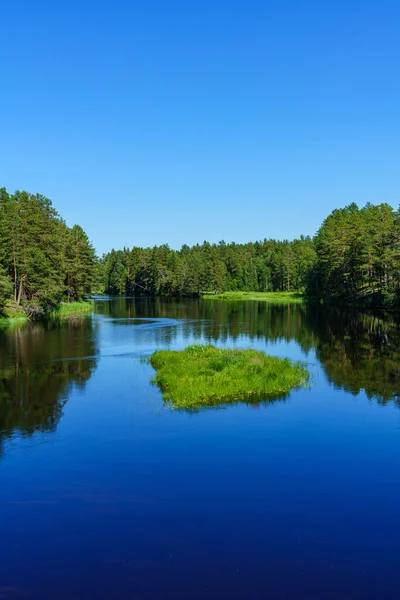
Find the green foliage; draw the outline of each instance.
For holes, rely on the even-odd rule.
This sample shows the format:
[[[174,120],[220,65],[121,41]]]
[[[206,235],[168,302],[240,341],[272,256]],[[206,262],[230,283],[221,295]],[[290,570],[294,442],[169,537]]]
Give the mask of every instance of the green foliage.
[[[13,288],[11,279],[0,266],[0,311],[3,310],[12,293]]]
[[[342,209],[334,210],[323,223],[314,239],[302,236],[292,242],[269,240],[245,244],[225,243],[184,246],[178,251],[170,249],[168,245],[140,248],[113,250],[99,260],[86,234],[78,224],[69,228],[54,209],[50,200],[41,195],[17,191],[11,195],[2,187],[0,193],[0,312],[4,314],[7,305],[12,313],[18,306],[30,316],[46,315],[64,302],[79,302],[94,290],[111,294],[172,297],[210,295],[227,299],[244,299],[242,292],[252,293],[247,299],[267,300],[270,292],[286,293],[291,302],[298,298],[293,292],[301,292],[310,297],[400,308],[400,213],[386,204],[375,206],[369,204],[360,209],[354,203]],[[287,301],[283,297],[273,296],[274,301]]]
[[[251,292],[251,298],[261,293],[277,292],[282,293],[300,292],[309,297],[353,303],[400,307],[400,213],[386,204],[375,206],[368,204],[360,210],[354,203],[342,209],[334,210],[323,223],[314,239],[302,236],[292,242],[271,240],[244,244],[227,243],[211,244],[207,242],[190,247],[185,245],[178,252],[165,245],[152,248],[138,248],[113,250],[102,258],[104,273],[104,292],[112,294],[175,296],[210,296],[228,299],[243,299],[242,295],[235,297],[231,293]]]
[[[27,314],[22,307],[12,300],[7,300],[2,306],[0,316],[0,323],[2,326],[6,322],[13,322],[17,321],[19,322],[28,320]]]
[[[157,351],[150,357],[150,363],[156,370],[154,381],[162,390],[165,400],[170,401],[175,408],[195,409],[200,407],[238,401],[255,399],[260,400],[285,396],[293,388],[305,386],[308,380],[308,372],[302,365],[288,360],[267,356],[261,352],[253,350],[234,350],[218,349],[214,346],[194,345],[182,351]]]
[[[399,305],[400,295],[400,220],[399,211],[394,211],[387,203],[376,206],[369,204],[360,209],[354,203],[342,209],[333,211],[323,223],[315,238],[315,246],[317,257],[314,270],[309,280],[308,293],[324,299],[338,299],[357,303],[392,306]]]
[[[269,240],[245,244],[226,243],[212,244],[205,242],[201,245],[183,246],[180,251],[171,250],[167,245],[150,248],[138,248],[113,250],[102,258],[104,272],[104,292],[114,294],[172,296],[197,296],[208,292],[217,293],[228,291],[250,291],[255,292],[303,290],[307,284],[315,259],[314,242],[306,236],[292,242]]]
[[[90,294],[93,288],[96,276],[96,258],[94,250],[90,243],[87,235],[79,225],[74,225],[72,229],[68,229],[66,233],[65,260],[66,271],[65,282],[68,301],[77,301],[85,295]]]
[[[91,291],[98,262],[94,250],[82,228],[77,225],[69,229],[53,207],[50,200],[41,195],[17,191],[11,196],[3,187],[0,191],[0,305],[4,307],[6,301],[11,301],[31,316],[39,316],[47,313],[56,307],[63,301],[79,300]]]

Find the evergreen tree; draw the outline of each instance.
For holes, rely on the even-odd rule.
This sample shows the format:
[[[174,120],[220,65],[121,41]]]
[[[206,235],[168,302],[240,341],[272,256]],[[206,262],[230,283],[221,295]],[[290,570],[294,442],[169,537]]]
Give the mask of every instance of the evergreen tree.
[[[0,191],[0,300],[11,302],[32,314],[45,312],[64,301],[79,300],[83,295],[91,292],[95,270],[99,268],[94,250],[82,228],[78,226],[69,229],[53,207],[51,201],[42,195],[17,191],[11,196],[3,187]]]

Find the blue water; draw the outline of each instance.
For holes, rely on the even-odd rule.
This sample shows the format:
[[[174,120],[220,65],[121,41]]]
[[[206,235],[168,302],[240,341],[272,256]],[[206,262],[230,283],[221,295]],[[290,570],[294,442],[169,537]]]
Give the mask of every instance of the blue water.
[[[396,364],[397,328],[381,319],[378,334],[371,341],[369,316],[366,325],[369,347],[359,331],[325,332],[326,314],[310,315],[306,307],[222,306],[218,302],[213,309],[197,301],[164,302],[117,299],[97,301],[95,315],[84,322],[30,326],[1,333],[0,476],[0,599],[97,599],[145,600],[277,598],[338,599],[400,598],[400,418]],[[253,405],[239,404],[193,412],[179,412],[164,404],[159,389],[149,383],[153,370],[145,360],[158,347],[179,348],[204,341],[227,347],[254,347],[275,355],[305,361],[312,375],[310,388],[292,392],[287,399]],[[380,342],[382,327],[390,338],[384,344]],[[339,374],[332,375],[332,364],[340,363]],[[354,373],[362,388],[354,391]],[[383,399],[376,389],[389,390]],[[333,349],[328,353],[322,339]]]

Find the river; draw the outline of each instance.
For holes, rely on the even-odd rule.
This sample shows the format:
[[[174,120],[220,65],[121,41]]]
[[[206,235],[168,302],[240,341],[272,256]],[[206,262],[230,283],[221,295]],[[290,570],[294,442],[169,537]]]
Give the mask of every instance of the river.
[[[303,305],[272,305],[260,302],[98,298],[93,315],[80,321],[37,323],[0,328],[0,599],[54,600],[89,599],[147,600],[248,599],[399,599],[400,593],[400,327],[393,318],[372,316],[353,309],[342,310]],[[310,386],[275,401],[236,404],[192,412],[173,410],[150,381],[153,371],[146,359],[158,348],[181,349],[192,343],[212,343],[220,347],[257,348],[273,355],[305,361],[311,374]]]

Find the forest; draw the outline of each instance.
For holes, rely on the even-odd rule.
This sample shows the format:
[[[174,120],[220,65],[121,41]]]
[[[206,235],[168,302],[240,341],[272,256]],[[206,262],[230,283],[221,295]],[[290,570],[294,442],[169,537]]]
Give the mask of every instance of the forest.
[[[309,273],[309,278],[306,290],[308,295],[324,299],[333,299],[358,302],[364,305],[399,306],[400,297],[400,213],[387,204],[373,205],[368,203],[361,209],[354,203],[342,209],[334,210],[323,223],[314,239],[316,261]]]
[[[178,251],[170,249],[167,245],[144,249],[136,247],[131,249],[113,250],[102,259],[106,292],[113,294],[151,295],[172,296],[198,296],[205,292],[238,291],[262,291],[303,290],[307,283],[308,275],[316,260],[314,244],[311,238],[301,238],[291,242],[287,241],[265,240],[260,242],[241,244],[221,242],[217,244],[204,243],[190,247],[185,245]]]
[[[9,313],[16,314],[23,311],[31,316],[42,316],[61,303],[80,300],[86,295],[91,293],[96,284],[96,279],[99,275],[99,261],[87,235],[79,225],[69,228],[53,207],[51,201],[42,195],[16,191],[10,195],[5,188],[0,188],[0,308],[3,312],[6,307]]]
[[[172,250],[166,245],[143,249],[138,247],[113,250],[101,259],[104,279],[104,290],[111,294],[153,295],[168,296],[197,296],[203,293],[230,291],[299,291],[309,298],[392,307],[399,304],[400,294],[399,278],[400,270],[400,214],[387,204],[375,205],[367,204],[361,209],[354,203],[344,208],[334,210],[322,224],[314,238],[302,236],[292,241],[279,241],[271,239],[246,244],[226,243],[211,244],[207,242],[190,247],[185,245],[179,250]]]
[[[228,291],[298,291],[308,298],[392,307],[400,305],[400,213],[387,204],[358,206],[354,204],[333,211],[324,221],[314,238],[302,236],[292,241],[268,239],[242,244],[221,242],[217,244],[206,242],[192,246],[185,245],[179,250],[172,249],[166,244],[149,248],[134,247],[110,251],[99,259],[87,235],[79,225],[68,227],[47,197],[22,191],[9,194],[3,187],[0,191],[0,311],[6,307],[23,311],[32,316],[40,316],[63,303],[78,301],[96,291],[114,295],[157,296],[171,297],[190,296]]]

